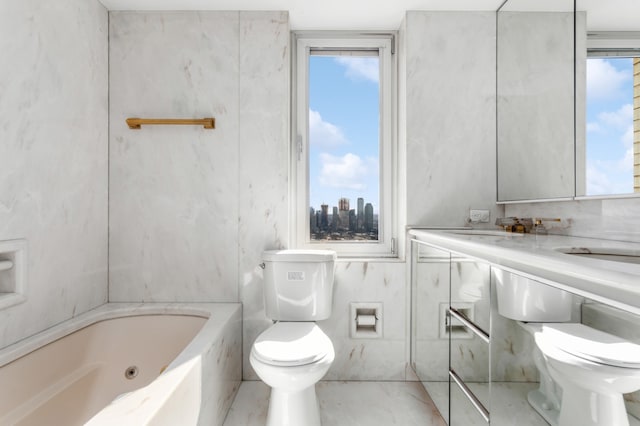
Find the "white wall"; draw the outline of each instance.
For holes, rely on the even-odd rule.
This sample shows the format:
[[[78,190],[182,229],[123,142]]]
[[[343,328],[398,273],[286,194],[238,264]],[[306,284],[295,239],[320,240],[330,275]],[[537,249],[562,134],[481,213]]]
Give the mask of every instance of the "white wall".
[[[0,2],[0,145],[0,240],[25,238],[28,246],[26,302],[0,311],[0,348],[99,305],[107,300],[107,57],[107,11],[96,0],[69,0],[58,2],[25,0]]]
[[[210,13],[185,12],[142,13],[113,11],[110,15],[110,77],[110,137],[109,264],[110,272],[109,301],[182,301],[187,302],[238,301],[236,281],[238,262],[237,237],[238,230],[239,82],[239,14],[235,12]],[[195,126],[144,126],[139,130],[130,130],[124,121],[128,117],[157,118],[216,118],[216,129],[210,130]]]

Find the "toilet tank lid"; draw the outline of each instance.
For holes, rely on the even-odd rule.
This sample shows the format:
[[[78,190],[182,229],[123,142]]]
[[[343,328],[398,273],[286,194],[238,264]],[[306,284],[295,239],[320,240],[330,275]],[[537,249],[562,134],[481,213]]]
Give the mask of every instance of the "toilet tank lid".
[[[542,328],[542,337],[547,341],[563,351],[583,359],[602,364],[620,367],[633,368],[640,368],[640,346],[621,338],[592,328],[582,324],[574,323],[560,323],[556,324],[544,324]]]
[[[292,262],[321,262],[334,261],[337,257],[336,252],[332,250],[292,249],[288,249],[286,250],[267,250],[263,252],[263,260],[273,262],[273,261]]]

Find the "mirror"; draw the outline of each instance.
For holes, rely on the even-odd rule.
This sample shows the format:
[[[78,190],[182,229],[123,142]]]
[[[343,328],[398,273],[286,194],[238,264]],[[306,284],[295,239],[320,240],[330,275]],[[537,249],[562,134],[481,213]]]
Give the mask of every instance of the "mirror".
[[[640,3],[636,0],[610,0],[605,2],[596,0],[577,0],[576,7],[578,22],[576,26],[576,94],[576,149],[577,181],[576,196],[596,196],[640,193],[640,19]]]
[[[448,374],[449,360],[449,341],[445,321],[445,309],[449,306],[450,262],[450,253],[444,250],[440,250],[414,240],[411,244],[411,300],[412,304],[411,313],[411,366],[431,397],[444,419],[449,425],[449,378]]]
[[[498,201],[531,200],[574,197],[575,192],[574,145],[574,5],[572,0],[508,0],[497,12],[497,129]]]

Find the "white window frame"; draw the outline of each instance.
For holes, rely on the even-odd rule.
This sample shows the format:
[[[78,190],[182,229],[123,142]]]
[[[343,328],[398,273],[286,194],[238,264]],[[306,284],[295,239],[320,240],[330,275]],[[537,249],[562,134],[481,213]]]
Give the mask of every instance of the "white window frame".
[[[293,32],[292,38],[292,101],[291,188],[291,229],[293,245],[298,248],[333,249],[342,257],[398,257],[397,239],[398,231],[397,191],[393,191],[397,186],[397,125],[396,107],[397,103],[397,63],[395,51],[395,33],[309,32]],[[309,133],[308,129],[309,109],[309,57],[312,50],[338,51],[343,50],[378,50],[380,67],[380,143],[379,156],[380,196],[378,214],[378,241],[342,241],[338,242],[314,241],[310,240],[309,163]]]

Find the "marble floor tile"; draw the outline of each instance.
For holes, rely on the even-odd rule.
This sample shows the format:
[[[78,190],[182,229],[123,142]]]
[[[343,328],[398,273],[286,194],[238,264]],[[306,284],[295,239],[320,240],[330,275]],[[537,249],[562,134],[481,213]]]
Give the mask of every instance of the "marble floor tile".
[[[430,397],[418,382],[355,382],[328,381],[318,383],[316,390],[321,409],[321,418],[323,426],[342,426],[409,425],[438,426],[445,425]],[[261,426],[265,424],[268,406],[269,388],[261,382],[244,381],[241,386],[223,426]]]

